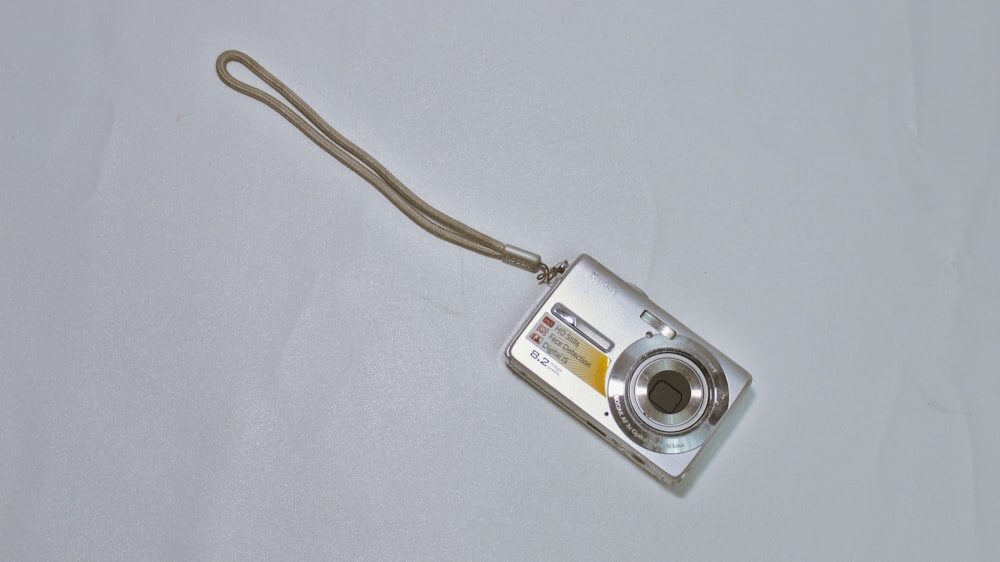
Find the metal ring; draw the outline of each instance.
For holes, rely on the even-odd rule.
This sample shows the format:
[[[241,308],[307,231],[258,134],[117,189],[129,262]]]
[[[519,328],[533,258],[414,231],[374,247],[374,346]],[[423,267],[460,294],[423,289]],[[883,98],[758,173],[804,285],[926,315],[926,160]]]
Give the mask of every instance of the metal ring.
[[[729,396],[727,379],[721,366],[711,353],[695,341],[679,336],[669,339],[659,333],[634,342],[622,352],[611,368],[608,379],[608,399],[611,413],[618,426],[629,439],[646,449],[662,453],[683,453],[695,449],[703,444],[729,407]],[[648,390],[651,379],[660,371],[675,369],[692,385],[692,399],[674,414],[659,411],[649,401],[648,396],[636,396]]]
[[[675,354],[663,354],[650,357],[637,367],[629,385],[629,397],[634,409],[644,421],[658,430],[668,433],[679,433],[694,425],[706,410],[706,395],[708,383],[700,368],[684,356]],[[673,372],[681,375],[690,389],[688,400],[677,412],[670,413],[660,410],[649,397],[650,385],[662,372]]]

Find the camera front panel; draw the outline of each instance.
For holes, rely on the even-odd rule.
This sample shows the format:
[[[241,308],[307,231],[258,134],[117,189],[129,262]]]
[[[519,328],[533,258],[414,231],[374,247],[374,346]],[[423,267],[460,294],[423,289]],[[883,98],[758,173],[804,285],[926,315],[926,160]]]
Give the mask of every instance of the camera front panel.
[[[512,369],[650,473],[668,483],[677,483],[706,444],[734,401],[741,396],[751,381],[749,374],[656,305],[637,288],[623,281],[589,256],[581,255],[535,308],[506,350],[507,362]]]

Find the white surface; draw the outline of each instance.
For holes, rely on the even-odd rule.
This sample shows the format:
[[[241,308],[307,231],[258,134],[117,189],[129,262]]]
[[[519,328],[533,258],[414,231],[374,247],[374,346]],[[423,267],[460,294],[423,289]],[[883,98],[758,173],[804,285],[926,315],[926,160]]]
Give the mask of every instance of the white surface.
[[[746,3],[605,8],[568,2],[485,7],[328,2],[311,4],[93,3],[7,5],[0,20],[0,507],[0,559],[614,559],[990,559],[1000,550],[999,410],[1000,241],[1000,9],[992,3]],[[500,351],[540,291],[525,273],[446,245],[426,234],[267,108],[224,87],[214,75],[214,58],[225,48],[241,48],[262,62],[429,201],[498,238],[562,259],[586,251],[628,279],[755,374],[753,396],[680,490],[667,491],[505,369]]]

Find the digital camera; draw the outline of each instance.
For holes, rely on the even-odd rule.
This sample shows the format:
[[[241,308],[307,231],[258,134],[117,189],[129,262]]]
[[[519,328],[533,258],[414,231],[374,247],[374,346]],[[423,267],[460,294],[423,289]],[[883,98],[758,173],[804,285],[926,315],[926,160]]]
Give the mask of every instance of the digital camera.
[[[580,255],[555,283],[519,330],[505,351],[509,367],[658,479],[672,485],[679,482],[737,399],[750,387],[751,375],[652,302],[641,290],[621,279],[588,255]]]

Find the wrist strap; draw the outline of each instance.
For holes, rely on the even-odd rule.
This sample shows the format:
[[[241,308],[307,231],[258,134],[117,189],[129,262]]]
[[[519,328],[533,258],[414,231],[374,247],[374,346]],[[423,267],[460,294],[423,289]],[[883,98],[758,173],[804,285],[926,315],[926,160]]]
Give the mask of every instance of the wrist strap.
[[[239,51],[230,50],[222,53],[217,59],[216,70],[221,80],[231,88],[265,104],[281,115],[321,148],[374,187],[411,220],[430,233],[446,241],[533,273],[539,272],[538,281],[548,283],[565,270],[565,262],[551,268],[543,264],[538,254],[505,244],[439,211],[416,195],[374,158],[337,131],[293,91],[249,56]],[[231,61],[241,64],[270,87],[289,103],[290,107],[273,96],[234,77],[226,67]]]

